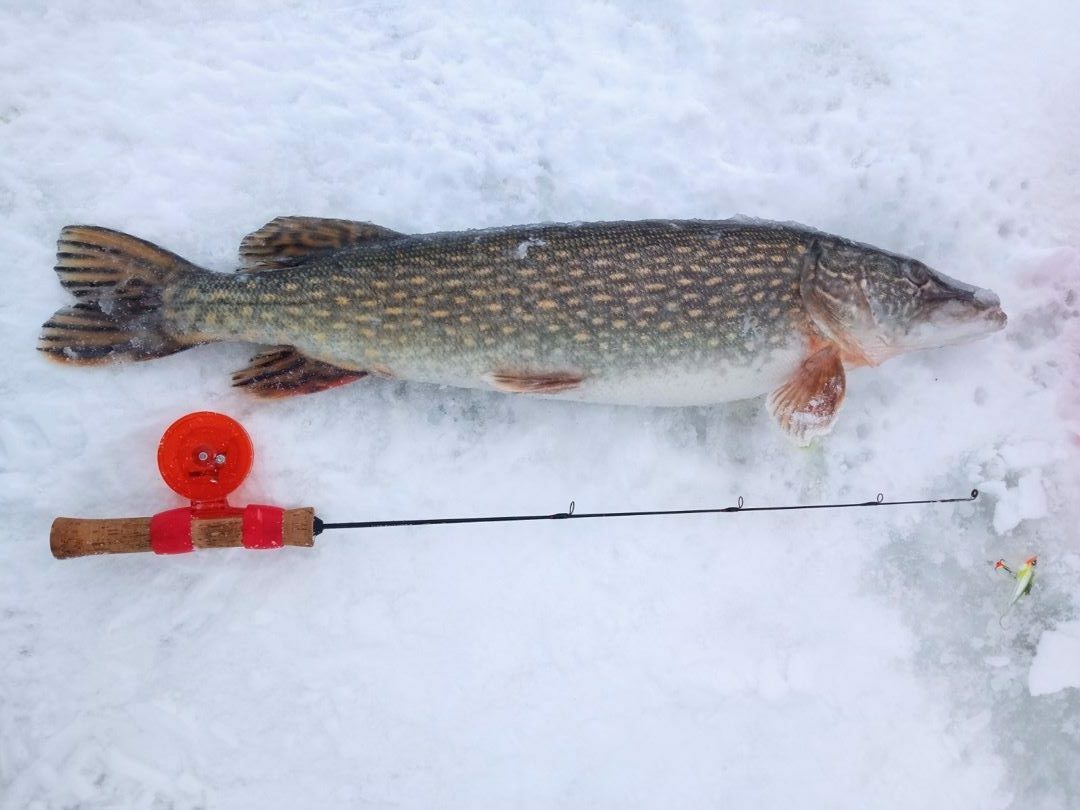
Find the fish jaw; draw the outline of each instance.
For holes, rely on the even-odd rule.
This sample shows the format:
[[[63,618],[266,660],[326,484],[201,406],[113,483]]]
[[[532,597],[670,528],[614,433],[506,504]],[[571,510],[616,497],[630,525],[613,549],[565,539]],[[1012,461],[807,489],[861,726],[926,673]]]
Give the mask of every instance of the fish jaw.
[[[971,342],[1002,330],[1007,326],[1007,317],[1001,306],[999,297],[990,290],[970,286],[939,275],[939,288],[928,299],[925,311],[912,321],[902,342],[903,352]]]
[[[1007,315],[998,307],[973,312],[971,306],[961,302],[945,302],[922,319],[912,322],[902,334],[890,336],[886,332],[874,331],[850,337],[843,341],[846,346],[857,346],[852,355],[861,355],[862,362],[868,365],[877,366],[889,359],[904,354],[972,342],[1002,330],[1007,324]]]

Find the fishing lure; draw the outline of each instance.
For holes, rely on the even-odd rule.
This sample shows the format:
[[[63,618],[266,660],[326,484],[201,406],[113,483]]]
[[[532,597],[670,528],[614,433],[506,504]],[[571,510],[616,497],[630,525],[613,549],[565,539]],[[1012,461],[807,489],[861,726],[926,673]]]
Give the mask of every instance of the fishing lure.
[[[1000,618],[999,622],[1003,621],[1005,616],[1015,603],[1022,597],[1030,593],[1034,583],[1035,571],[1038,560],[1038,556],[1031,556],[1015,571],[1008,567],[1003,558],[999,559],[993,564],[995,570],[1002,570],[1011,576],[1017,581],[1011,598]]]

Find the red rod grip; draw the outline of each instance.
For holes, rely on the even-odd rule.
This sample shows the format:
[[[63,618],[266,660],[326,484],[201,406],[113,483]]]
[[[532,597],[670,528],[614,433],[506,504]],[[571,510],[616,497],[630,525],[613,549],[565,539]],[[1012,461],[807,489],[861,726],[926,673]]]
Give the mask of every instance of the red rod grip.
[[[284,545],[283,531],[284,525],[284,510],[275,506],[251,504],[245,507],[243,511],[242,526],[242,538],[243,546],[249,549],[266,549],[279,548]]]
[[[192,552],[195,548],[192,533],[192,508],[184,507],[158,513],[150,518],[150,547],[157,554],[176,554]]]

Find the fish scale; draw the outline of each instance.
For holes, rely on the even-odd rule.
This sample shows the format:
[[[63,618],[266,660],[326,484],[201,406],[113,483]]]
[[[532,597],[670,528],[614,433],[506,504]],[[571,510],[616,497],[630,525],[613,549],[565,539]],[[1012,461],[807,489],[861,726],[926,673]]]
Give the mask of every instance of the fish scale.
[[[39,348],[68,363],[150,358],[211,341],[245,341],[270,346],[234,377],[235,384],[267,397],[320,390],[374,373],[422,382],[612,403],[643,405],[703,405],[771,393],[767,405],[779,424],[800,442],[830,429],[845,392],[844,365],[876,365],[897,353],[977,337],[1005,326],[994,294],[950,279],[911,259],[797,225],[741,219],[550,224],[419,235],[402,234],[368,223],[298,217],[277,218],[242,241],[242,272],[227,274],[205,271],[147,242],[106,229],[72,225],[61,233],[57,272],[80,303],[57,313],[45,326]]]
[[[798,296],[798,266],[814,235],[752,226],[729,227],[723,223],[656,222],[514,228],[405,239],[348,250],[292,269],[236,276],[205,274],[193,279],[166,311],[177,332],[263,343],[301,345],[309,355],[362,368],[366,362],[412,370],[423,365],[425,378],[437,377],[451,368],[474,371],[476,378],[500,365],[528,362],[532,371],[564,371],[567,363],[591,376],[675,363],[762,363],[762,347],[779,349],[810,330]],[[237,308],[250,306],[260,313],[253,321],[236,317]]]

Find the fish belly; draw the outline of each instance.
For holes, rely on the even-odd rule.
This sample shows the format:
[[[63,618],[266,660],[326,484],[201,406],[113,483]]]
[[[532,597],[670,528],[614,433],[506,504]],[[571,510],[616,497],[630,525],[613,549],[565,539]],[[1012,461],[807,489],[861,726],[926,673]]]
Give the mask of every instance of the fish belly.
[[[561,364],[548,361],[528,361],[519,357],[487,358],[449,355],[438,365],[387,352],[385,370],[394,377],[419,382],[483,390],[500,390],[492,374],[504,371],[518,371],[538,376],[571,373],[581,374],[581,383],[567,390],[536,395],[552,399],[607,404],[672,407],[700,406],[756,397],[774,390],[797,370],[805,356],[805,349],[795,343],[781,350],[774,350],[750,363],[734,362],[720,356],[699,362],[681,364],[678,360],[666,365],[616,368],[604,365],[602,357],[593,363]]]
[[[700,406],[752,398],[765,394],[782,384],[798,367],[802,357],[796,352],[792,352],[785,357],[775,356],[753,368],[734,366],[720,362],[713,366],[690,368],[671,367],[665,370],[637,374],[605,375],[583,380],[581,388],[556,395],[568,400],[588,402],[667,407]]]

